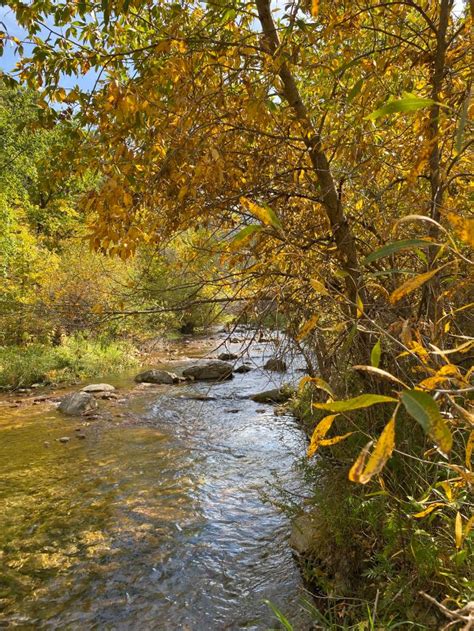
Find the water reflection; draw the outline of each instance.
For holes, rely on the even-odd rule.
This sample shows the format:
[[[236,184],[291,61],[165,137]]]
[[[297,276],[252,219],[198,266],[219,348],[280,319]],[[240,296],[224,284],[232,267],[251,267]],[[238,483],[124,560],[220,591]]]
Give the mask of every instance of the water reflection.
[[[289,522],[260,496],[275,473],[290,489],[301,484],[291,466],[304,447],[301,432],[290,417],[275,417],[271,408],[261,415],[255,412],[260,406],[242,397],[267,386],[268,376],[255,371],[221,384],[148,389],[131,399],[125,409],[136,421],[98,421],[88,428],[86,441],[74,439],[75,422],[53,413],[16,411],[0,418],[0,482],[1,530],[0,618],[18,628],[207,630],[236,629],[266,629],[276,624],[262,601],[266,597],[294,617],[301,592],[300,578],[286,542]],[[211,387],[214,401],[193,401],[184,397],[189,390],[207,393]],[[71,442],[61,445],[56,439],[67,434]]]

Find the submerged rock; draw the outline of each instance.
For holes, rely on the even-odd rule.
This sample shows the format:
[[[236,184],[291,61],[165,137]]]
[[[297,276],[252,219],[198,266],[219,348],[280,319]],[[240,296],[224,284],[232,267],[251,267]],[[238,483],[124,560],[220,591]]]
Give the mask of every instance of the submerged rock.
[[[211,360],[207,361],[203,361],[187,368],[183,372],[183,376],[187,378],[191,378],[197,381],[202,380],[225,380],[232,377],[233,368],[232,365],[221,360]]]
[[[82,392],[94,393],[113,392],[116,388],[112,385],[104,383],[100,383],[98,384],[90,384],[82,388]]]
[[[59,411],[67,415],[72,415],[76,416],[84,414],[96,408],[97,406],[97,402],[91,393],[80,391],[66,396],[61,402],[58,408]]]
[[[179,398],[187,400],[202,401],[212,401],[216,400],[216,397],[211,396],[199,393],[191,393],[189,394],[180,395],[180,397]]]
[[[234,353],[226,352],[222,352],[218,357],[219,360],[226,361],[236,360],[238,357],[238,355]]]
[[[264,368],[268,370],[279,372],[286,372],[287,368],[286,362],[284,360],[277,358],[271,358],[265,363]]]
[[[286,386],[285,387],[274,389],[269,390],[254,394],[250,398],[254,401],[260,403],[281,403],[285,402],[289,400],[293,394],[293,390]]]
[[[166,384],[170,385],[179,382],[179,378],[174,374],[163,370],[152,369],[136,375],[135,381],[139,383]]]
[[[70,437],[64,436],[66,437],[61,437],[57,440],[61,443],[68,443],[70,441]]]

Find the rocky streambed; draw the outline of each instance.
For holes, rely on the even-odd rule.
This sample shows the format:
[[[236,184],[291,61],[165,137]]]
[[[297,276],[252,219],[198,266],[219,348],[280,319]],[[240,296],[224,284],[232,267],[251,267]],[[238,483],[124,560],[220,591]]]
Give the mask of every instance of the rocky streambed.
[[[288,545],[290,522],[265,496],[277,497],[281,487],[298,496],[305,490],[295,465],[305,449],[305,436],[294,419],[274,405],[288,396],[282,385],[296,374],[262,368],[274,355],[274,347],[266,342],[249,344],[243,331],[239,339],[225,345],[225,334],[181,346],[149,367],[162,375],[118,375],[102,384],[83,384],[74,390],[5,398],[0,407],[0,620],[20,628],[121,629],[266,629],[277,624],[264,600],[268,599],[292,619],[297,629],[308,628],[299,603],[304,594],[299,572]],[[57,409],[60,398],[63,406],[74,397],[87,405],[74,415]]]

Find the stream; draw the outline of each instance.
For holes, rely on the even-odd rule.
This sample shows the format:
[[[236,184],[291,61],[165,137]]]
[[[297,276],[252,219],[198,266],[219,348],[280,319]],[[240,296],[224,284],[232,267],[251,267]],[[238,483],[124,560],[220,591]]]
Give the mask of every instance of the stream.
[[[268,599],[292,621],[296,630],[309,628],[299,606],[304,593],[300,575],[288,544],[290,521],[265,496],[279,499],[277,486],[298,493],[305,492],[296,464],[306,448],[304,434],[290,415],[275,416],[273,406],[255,403],[247,396],[288,381],[289,377],[260,369],[264,362],[274,351],[269,343],[253,343],[244,359],[252,361],[255,370],[221,383],[199,383],[168,386],[136,386],[130,374],[88,381],[112,383],[128,395],[113,401],[100,401],[103,417],[88,420],[62,416],[52,405],[0,406],[0,627],[27,629],[91,629],[197,631],[281,628],[264,600]],[[175,360],[163,362],[161,367],[176,371],[184,357],[203,354],[190,343],[180,345]],[[240,351],[244,342],[242,338],[226,345],[226,351]],[[222,333],[213,339],[214,349],[226,341]],[[64,445],[57,439],[71,437]],[[213,399],[196,400],[201,394]]]

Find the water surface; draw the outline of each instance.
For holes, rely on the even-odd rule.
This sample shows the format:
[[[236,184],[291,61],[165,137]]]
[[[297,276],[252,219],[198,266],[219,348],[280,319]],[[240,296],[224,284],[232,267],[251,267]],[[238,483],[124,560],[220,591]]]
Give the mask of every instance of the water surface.
[[[284,378],[258,369],[223,383],[154,387],[136,391],[128,400],[114,404],[113,413],[94,421],[70,420],[43,406],[14,409],[0,407],[0,621],[16,629],[138,629],[185,630],[265,629],[278,627],[263,600],[269,599],[296,622],[296,628],[307,628],[298,615],[302,584],[288,545],[289,521],[262,494],[276,495],[272,482],[299,493],[302,485],[293,466],[304,450],[304,436],[291,416],[275,416],[273,407],[255,403],[244,397],[279,382]],[[269,349],[264,345],[253,345],[250,360],[261,366]],[[207,401],[189,400],[198,392],[215,398]],[[61,436],[71,437],[67,445],[56,441]],[[127,378],[115,381],[127,386]]]

